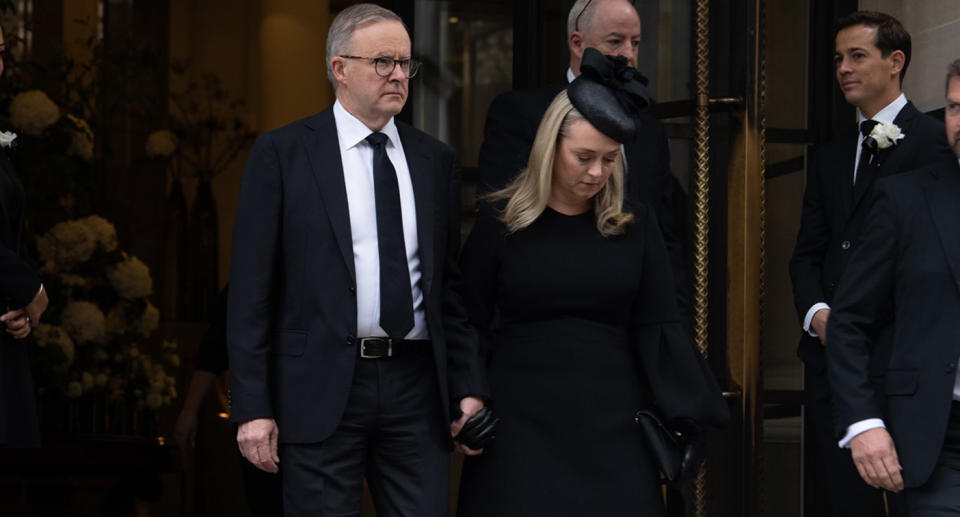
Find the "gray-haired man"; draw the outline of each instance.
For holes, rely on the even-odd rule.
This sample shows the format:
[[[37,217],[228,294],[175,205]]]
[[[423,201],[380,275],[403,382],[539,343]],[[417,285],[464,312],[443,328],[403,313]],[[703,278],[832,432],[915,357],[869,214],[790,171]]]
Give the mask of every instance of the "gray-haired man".
[[[362,481],[366,477],[380,516],[447,516],[451,441],[467,418],[481,409],[487,392],[472,332],[453,288],[459,276],[455,261],[460,242],[458,163],[454,150],[419,131],[393,119],[407,100],[408,79],[418,71],[406,28],[396,14],[369,3],[348,8],[335,17],[328,36],[327,69],[336,90],[337,103],[319,114],[262,135],[252,150],[244,176],[234,232],[228,318],[228,344],[232,384],[233,420],[239,424],[238,443],[244,456],[263,470],[282,471],[286,515],[359,515]],[[451,402],[463,412],[451,425]]]

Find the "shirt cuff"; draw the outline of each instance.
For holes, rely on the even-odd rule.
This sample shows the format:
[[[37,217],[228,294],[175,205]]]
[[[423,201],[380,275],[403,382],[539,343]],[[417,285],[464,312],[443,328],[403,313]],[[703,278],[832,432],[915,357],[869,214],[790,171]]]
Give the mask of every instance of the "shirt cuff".
[[[818,337],[818,334],[813,331],[810,326],[815,313],[822,309],[830,309],[828,304],[820,302],[813,305],[807,312],[804,319],[803,324],[803,330],[807,332],[810,336],[814,337]]]
[[[877,428],[882,428],[886,429],[885,425],[882,419],[876,418],[870,418],[854,423],[848,427],[846,435],[840,440],[838,444],[840,448],[848,448],[850,443],[854,437],[866,431]]]

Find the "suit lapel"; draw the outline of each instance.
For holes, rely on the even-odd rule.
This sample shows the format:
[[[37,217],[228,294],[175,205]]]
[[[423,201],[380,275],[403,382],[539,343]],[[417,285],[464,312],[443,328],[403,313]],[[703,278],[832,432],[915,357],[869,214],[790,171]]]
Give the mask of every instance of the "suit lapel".
[[[906,142],[911,137],[912,127],[914,121],[919,113],[909,100],[900,111],[895,119],[893,123],[900,127],[905,136],[905,138],[892,147],[881,151],[879,155],[880,163],[874,179],[883,177],[900,172],[906,172],[902,170],[903,162],[908,153],[904,149],[912,144]],[[870,187],[868,184],[868,187],[859,191],[859,195],[854,200],[852,208],[856,209],[864,197],[864,193],[868,191]]]
[[[926,193],[931,216],[939,234],[940,240],[956,284],[960,286],[960,234],[957,230],[960,219],[960,205],[957,201],[960,197],[960,167],[956,163],[951,167],[944,165],[938,166],[931,173],[935,180],[927,185]]]
[[[432,286],[434,257],[435,191],[435,183],[436,177],[435,162],[420,143],[423,136],[405,124],[398,121],[397,126],[407,162],[415,197],[417,220],[418,247],[421,266],[421,276],[425,300]]]
[[[881,161],[877,175],[878,178],[883,177],[900,172],[905,172],[903,163],[908,154],[907,149],[913,145],[913,142],[908,142],[912,132],[914,123],[920,113],[909,101],[898,114],[893,123],[900,127],[905,136],[905,138],[892,148],[881,151],[880,156]]]
[[[304,136],[302,142],[306,149],[310,164],[339,248],[352,279],[356,282],[356,277],[349,212],[342,163],[334,118],[332,109],[327,109],[305,123],[314,131]]]

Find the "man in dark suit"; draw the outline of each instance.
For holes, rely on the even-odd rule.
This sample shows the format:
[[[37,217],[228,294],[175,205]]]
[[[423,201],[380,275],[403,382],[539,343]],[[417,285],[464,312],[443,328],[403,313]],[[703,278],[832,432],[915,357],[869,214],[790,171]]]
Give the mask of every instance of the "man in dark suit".
[[[460,242],[458,163],[453,149],[394,118],[406,101],[408,80],[417,70],[408,33],[398,15],[372,4],[358,4],[339,13],[328,33],[326,63],[338,99],[331,109],[260,136],[252,150],[243,179],[234,233],[228,315],[228,343],[232,396],[232,420],[238,423],[238,443],[244,456],[263,470],[281,471],[286,515],[359,515],[362,483],[366,476],[379,516],[446,516],[448,511],[450,442],[467,418],[481,409],[488,391],[477,356],[477,341],[453,288],[460,278],[455,262]]]
[[[896,492],[905,488],[900,500],[905,516],[918,517],[960,515],[960,377],[956,371],[960,349],[960,182],[960,168],[956,159],[906,174],[880,180],[857,251],[853,255],[838,290],[827,331],[829,375],[834,387],[838,437],[848,443],[858,472],[869,485]],[[946,118],[948,139],[955,153],[960,154],[960,59],[951,64],[947,78]],[[870,365],[880,329],[892,321],[893,336],[881,389],[872,383]],[[874,423],[855,432],[851,429],[865,421]]]
[[[628,0],[576,0],[568,15],[568,42],[570,54],[570,65],[564,82],[542,89],[505,92],[494,99],[488,111],[483,142],[479,153],[480,192],[485,193],[505,187],[525,167],[541,118],[556,95],[580,74],[580,66],[584,49],[592,47],[607,55],[624,56],[632,67],[636,67],[641,31],[639,14]],[[635,112],[638,130],[633,141],[623,145],[627,168],[626,196],[631,201],[644,203],[654,208],[669,252],[679,294],[678,302],[682,313],[687,314],[688,305],[682,241],[685,194],[669,168],[669,152],[665,130],[657,120],[646,112]]]
[[[807,466],[810,471],[808,490],[826,495],[823,509],[811,509],[814,515],[858,516],[883,514],[881,493],[862,482],[850,460],[848,451],[837,447],[834,439],[830,384],[827,378],[824,347],[830,349],[831,343],[825,340],[827,322],[836,287],[843,276],[847,261],[858,246],[858,238],[864,223],[872,185],[876,178],[911,170],[939,160],[950,160],[952,155],[947,147],[942,124],[919,112],[902,94],[901,86],[910,58],[910,36],[898,21],[886,14],[870,12],[856,12],[838,21],[835,37],[836,78],[847,102],[856,107],[859,127],[852,125],[821,149],[808,173],[800,230],[790,268],[796,308],[804,331],[797,353],[805,364],[805,435],[809,452]],[[882,148],[865,149],[863,143],[878,140],[867,137],[870,132],[898,128],[903,139],[884,140]]]

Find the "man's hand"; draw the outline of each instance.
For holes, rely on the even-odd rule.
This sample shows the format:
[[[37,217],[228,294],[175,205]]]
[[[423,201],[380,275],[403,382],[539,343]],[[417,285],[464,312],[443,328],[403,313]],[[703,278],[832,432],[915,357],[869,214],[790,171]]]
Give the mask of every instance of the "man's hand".
[[[825,345],[827,328],[827,323],[831,309],[819,309],[814,315],[810,323],[810,327],[817,335],[822,345]]]
[[[0,316],[0,323],[6,324],[6,331],[16,339],[22,339],[28,336],[36,325],[38,324],[41,316],[46,309],[48,304],[48,299],[42,283],[40,288],[32,301],[26,306],[20,309],[9,311]]]
[[[0,316],[0,321],[6,325],[6,332],[16,339],[22,339],[28,336],[32,329],[30,318],[25,309],[17,309],[19,310],[10,311]]]
[[[851,440],[850,445],[853,460],[860,475],[867,484],[875,488],[881,488],[893,492],[900,492],[903,488],[903,482],[901,472],[902,468],[899,462],[893,441],[886,429],[882,428],[874,428],[859,434]]]
[[[464,397],[460,402],[460,408],[463,414],[458,420],[451,422],[450,428],[452,436],[455,440],[466,421],[484,407],[483,401],[476,397]],[[456,449],[466,455],[471,456],[482,454],[483,449],[477,450],[471,449],[455,441]]]
[[[238,445],[243,457],[260,469],[272,473],[277,473],[279,460],[277,449],[278,428],[274,419],[270,418],[260,418],[244,422],[238,427],[237,436]]]
[[[48,307],[48,298],[44,286],[41,284],[40,288],[32,301],[24,308],[30,319],[31,326],[35,326],[39,324],[42,315]]]

